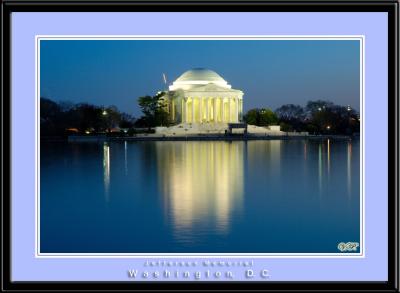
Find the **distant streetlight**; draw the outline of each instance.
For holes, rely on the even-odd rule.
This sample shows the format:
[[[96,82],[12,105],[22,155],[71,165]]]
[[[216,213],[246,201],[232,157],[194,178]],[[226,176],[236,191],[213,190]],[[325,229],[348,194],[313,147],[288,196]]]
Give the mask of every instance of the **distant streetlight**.
[[[351,111],[351,108],[349,104],[347,107],[347,111]]]
[[[331,126],[329,125],[325,127],[327,128],[325,129],[330,130]]]
[[[105,109],[102,113],[103,116],[106,116],[108,114],[106,110]]]
[[[320,106],[318,109],[318,111],[321,111],[322,110]]]

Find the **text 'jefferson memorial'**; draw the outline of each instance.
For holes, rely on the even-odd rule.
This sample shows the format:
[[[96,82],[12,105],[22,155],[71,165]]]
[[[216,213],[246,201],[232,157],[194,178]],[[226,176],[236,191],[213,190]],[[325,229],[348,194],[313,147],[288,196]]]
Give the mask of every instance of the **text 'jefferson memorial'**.
[[[243,92],[232,88],[220,75],[211,70],[201,68],[197,68],[185,72],[171,85],[163,97],[166,107],[171,119],[175,123],[233,123],[242,121],[243,105]]]

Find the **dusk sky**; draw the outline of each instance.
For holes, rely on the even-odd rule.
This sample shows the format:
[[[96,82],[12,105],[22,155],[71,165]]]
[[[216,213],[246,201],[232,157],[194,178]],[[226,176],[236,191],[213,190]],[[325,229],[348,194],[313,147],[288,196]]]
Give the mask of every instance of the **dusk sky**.
[[[243,91],[244,111],[257,107],[265,107],[274,110],[284,104],[298,104],[304,106],[308,100],[325,99],[341,105],[349,105],[359,111],[360,96],[360,68],[359,42],[352,40],[339,41],[275,40],[242,41],[202,40],[187,41],[181,40],[59,40],[42,40],[40,55],[40,83],[41,96],[57,101],[85,102],[103,106],[115,105],[120,110],[138,117],[142,114],[137,104],[137,98],[144,95],[153,95],[158,91],[167,89],[161,74],[166,74],[169,85],[184,72],[193,68],[207,68],[215,71],[223,77],[232,87]]]

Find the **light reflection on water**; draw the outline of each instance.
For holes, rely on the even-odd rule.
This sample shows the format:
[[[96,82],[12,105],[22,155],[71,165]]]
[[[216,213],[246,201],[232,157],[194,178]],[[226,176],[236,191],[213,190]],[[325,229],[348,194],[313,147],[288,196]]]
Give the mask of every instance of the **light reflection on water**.
[[[178,145],[174,142],[156,142],[156,148],[159,189],[166,203],[165,207],[166,212],[173,222],[175,238],[188,240],[194,225],[213,219],[213,224],[217,232],[224,233],[229,230],[230,218],[233,210],[240,211],[243,198],[243,144],[238,144],[211,142],[185,143]]]
[[[41,235],[42,251],[55,252],[336,252],[337,241],[358,241],[359,235],[359,141],[317,140],[271,140],[267,141],[232,142],[214,141],[192,142],[115,142],[97,144],[41,144]]]
[[[129,174],[128,173],[128,166],[127,155],[127,151],[128,145],[126,140],[124,143],[124,161],[125,171],[125,175]]]
[[[330,168],[330,142],[331,144],[330,139],[327,139],[327,166],[328,178],[329,180]]]
[[[351,197],[351,193],[352,175],[352,171],[351,167],[352,163],[352,146],[351,142],[348,142],[347,149],[347,192],[349,197]]]
[[[319,195],[321,195],[322,191],[322,174],[323,170],[322,163],[322,143],[319,143],[318,150],[318,166],[319,174],[318,172],[319,186]]]
[[[103,161],[104,185],[105,195],[107,202],[109,198],[110,176],[110,148],[107,143],[104,143],[103,150]]]

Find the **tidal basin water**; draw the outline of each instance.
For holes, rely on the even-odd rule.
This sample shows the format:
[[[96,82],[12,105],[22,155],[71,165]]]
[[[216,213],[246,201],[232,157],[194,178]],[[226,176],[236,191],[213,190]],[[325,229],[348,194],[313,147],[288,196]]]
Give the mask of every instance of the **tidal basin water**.
[[[40,174],[40,249],[42,253],[290,253],[340,253],[337,247],[339,242],[360,242],[360,143],[358,139],[346,140],[311,140],[285,140],[241,141],[122,142],[82,143],[41,143]]]

